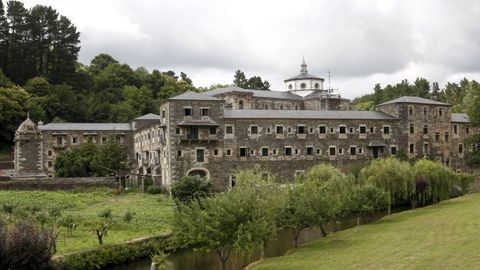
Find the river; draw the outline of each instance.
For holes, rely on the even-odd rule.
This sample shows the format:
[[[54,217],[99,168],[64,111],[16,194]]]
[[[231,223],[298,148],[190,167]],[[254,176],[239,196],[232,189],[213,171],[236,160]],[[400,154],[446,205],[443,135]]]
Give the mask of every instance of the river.
[[[171,253],[168,257],[168,270],[189,270],[193,269],[210,270],[220,270],[220,262],[217,254],[213,252],[207,253],[203,253],[195,252],[190,249],[183,249]],[[278,232],[277,239],[267,244],[264,253],[264,257],[274,257],[284,255],[289,249],[293,248],[293,232],[289,229]],[[227,262],[227,270],[239,270],[260,258],[260,254],[256,253],[249,258],[239,258],[232,255]],[[150,270],[151,262],[149,258],[132,263],[109,268],[112,270]],[[302,244],[315,240],[322,237],[321,231],[317,229],[306,229],[300,234],[299,243]],[[356,226],[357,222],[357,218],[348,218],[337,222],[337,230],[342,230]],[[380,212],[369,216],[365,218],[365,224],[374,221],[386,215],[386,212]],[[326,231],[330,232],[334,231],[333,225],[326,226]],[[401,211],[406,209],[396,209],[396,212]]]

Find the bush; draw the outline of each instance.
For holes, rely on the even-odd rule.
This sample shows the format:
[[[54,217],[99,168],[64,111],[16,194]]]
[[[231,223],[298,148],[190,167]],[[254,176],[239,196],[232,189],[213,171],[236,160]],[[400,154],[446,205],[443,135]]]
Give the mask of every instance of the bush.
[[[153,186],[149,186],[147,189],[147,193],[154,195],[155,194],[160,194],[162,191],[161,187],[156,186],[152,185]]]
[[[47,230],[37,227],[34,221],[29,220],[19,222],[10,230],[0,224],[0,269],[51,269],[52,267],[51,258],[54,253],[55,242]]]
[[[132,211],[127,211],[124,216],[123,219],[124,222],[129,223],[132,221],[135,214],[135,213],[130,212]]]
[[[173,184],[171,189],[172,195],[176,202],[177,203],[188,203],[193,200],[208,196],[212,194],[213,190],[211,182],[204,178],[199,177],[195,176],[189,176],[181,178],[178,182]]]
[[[460,187],[462,194],[466,194],[466,193],[470,192],[470,186],[475,180],[475,176],[471,174],[466,173],[462,173],[458,175],[457,180],[457,185]]]

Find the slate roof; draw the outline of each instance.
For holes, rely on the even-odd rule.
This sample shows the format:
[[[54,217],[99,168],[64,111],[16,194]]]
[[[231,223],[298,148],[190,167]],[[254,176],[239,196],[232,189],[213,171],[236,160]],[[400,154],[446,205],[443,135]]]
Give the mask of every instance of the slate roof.
[[[208,91],[203,93],[203,94],[211,96],[214,96],[227,93],[238,92],[249,93],[253,94],[254,97],[269,98],[281,99],[298,100],[302,100],[302,97],[298,95],[287,92],[281,91],[260,90],[244,89],[237,86],[228,86],[230,87],[221,88]]]
[[[378,106],[390,104],[401,103],[413,103],[417,104],[436,105],[441,105],[450,106],[450,104],[445,103],[433,100],[412,96],[404,96],[376,105]]]
[[[234,110],[228,109],[224,111],[224,118],[241,119],[281,119],[349,119],[372,120],[393,120],[397,118],[382,112],[376,111],[328,111],[306,110]]]
[[[463,113],[454,113],[450,114],[452,115],[452,122],[459,122],[468,123],[470,122],[467,114]]]
[[[156,114],[150,113],[136,118],[133,120],[159,120],[160,118],[160,116]]]
[[[221,101],[220,99],[213,97],[209,95],[199,93],[191,91],[187,91],[187,92],[181,94],[177,96],[168,99],[171,100],[198,100],[217,101]]]
[[[130,124],[126,123],[50,123],[48,124],[39,126],[38,128],[43,131],[43,130],[48,131],[66,131],[70,130],[75,131],[84,131],[82,130],[91,131],[109,131],[113,130],[122,131],[127,131],[131,130]]]
[[[285,82],[297,80],[306,79],[315,79],[324,81],[324,79],[319,77],[306,72],[303,72],[295,76],[285,80],[283,81]]]

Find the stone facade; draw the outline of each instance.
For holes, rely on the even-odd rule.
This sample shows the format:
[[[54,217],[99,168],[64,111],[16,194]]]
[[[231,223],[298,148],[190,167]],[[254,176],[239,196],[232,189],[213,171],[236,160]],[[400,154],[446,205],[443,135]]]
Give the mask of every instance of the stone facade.
[[[187,92],[169,99],[159,106],[159,115],[149,114],[134,119],[129,123],[83,123],[54,123],[36,126],[29,118],[20,126],[15,139],[15,167],[17,176],[53,175],[53,163],[59,152],[89,141],[102,145],[111,135],[128,148],[132,164],[131,177],[136,184],[142,184],[148,176],[157,185],[169,186],[183,176],[192,175],[204,176],[212,179],[217,189],[222,190],[234,184],[233,176],[236,170],[249,168],[256,165],[276,174],[284,181],[289,181],[315,164],[329,162],[342,169],[379,157],[389,157],[404,153],[411,158],[426,158],[438,161],[457,170],[468,170],[465,160],[465,140],[476,131],[471,129],[466,115],[452,113],[450,104],[414,97],[402,97],[378,105],[375,111],[352,111],[349,100],[323,87],[323,79],[307,73],[306,65],[302,64],[301,74],[285,81],[287,89],[292,85],[292,91],[285,92],[244,89],[234,86],[212,90],[203,93]],[[304,90],[311,91],[304,96],[296,94]],[[302,87],[303,80],[311,80]]]

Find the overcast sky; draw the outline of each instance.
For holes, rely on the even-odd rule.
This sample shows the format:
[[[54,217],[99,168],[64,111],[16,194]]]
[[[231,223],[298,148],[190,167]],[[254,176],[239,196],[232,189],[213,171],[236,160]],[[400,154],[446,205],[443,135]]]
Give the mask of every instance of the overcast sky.
[[[258,75],[270,82],[273,90],[283,90],[283,80],[299,73],[301,60],[304,54],[310,73],[323,77],[328,81],[328,70],[332,73],[331,85],[344,96],[351,98],[371,92],[375,83],[396,83],[405,78],[412,81],[417,77],[439,82],[441,86],[448,81],[457,81],[464,77],[480,80],[480,1],[471,0],[391,1],[318,1],[275,1],[245,0],[227,1],[171,0],[165,1],[143,0],[25,0],[25,6],[30,7],[36,4],[50,5],[71,19],[81,33],[81,48],[79,60],[86,65],[98,53],[108,53],[121,62],[134,67],[143,66],[149,69],[184,71],[192,78],[196,86],[207,86],[215,83],[232,84],[234,70],[241,69],[248,76]]]

